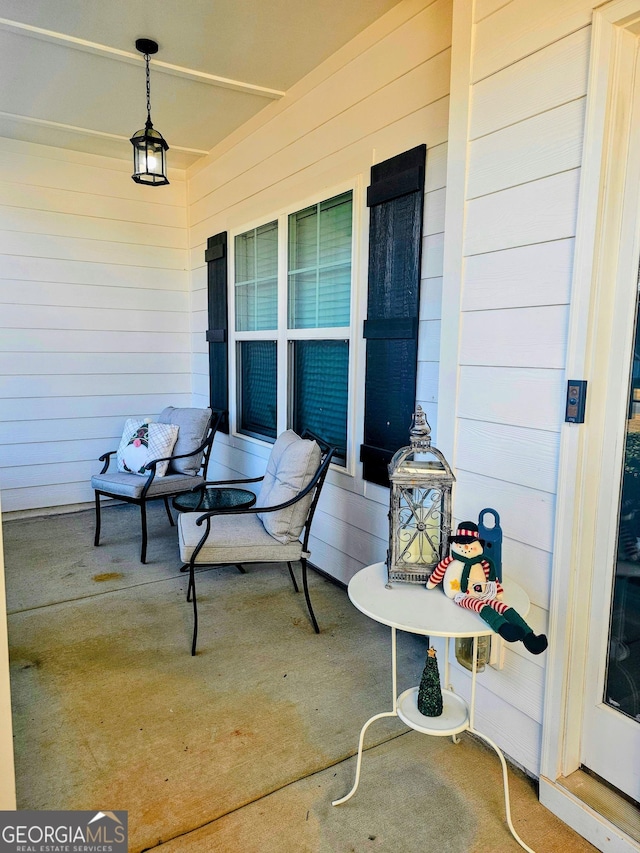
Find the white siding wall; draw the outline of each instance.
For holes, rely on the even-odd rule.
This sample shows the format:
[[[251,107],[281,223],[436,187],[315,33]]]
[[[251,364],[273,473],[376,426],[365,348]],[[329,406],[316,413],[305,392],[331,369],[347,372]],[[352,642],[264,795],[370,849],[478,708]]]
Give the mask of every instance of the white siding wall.
[[[364,190],[368,184],[371,165],[425,142],[428,146],[419,351],[418,397],[435,427],[439,341],[451,37],[451,0],[405,0],[310,74],[281,101],[270,106],[212,152],[205,164],[193,167],[188,182],[193,313],[194,400],[204,404],[208,398],[208,359],[204,333],[207,324],[205,249],[207,236],[270,220],[273,215],[354,178],[361,183],[356,203],[359,209],[358,301],[355,327],[361,330],[366,308],[368,224]],[[313,563],[345,582],[362,566],[384,558],[387,545],[387,490],[363,484],[358,463],[355,477],[331,474],[314,522]],[[268,448],[238,437],[217,437],[214,451],[221,475],[262,473]],[[352,437],[356,457],[362,440],[364,345],[359,336],[355,393],[357,415]]]
[[[131,181],[129,163],[0,138],[0,481],[4,512],[73,504],[94,499],[89,477],[101,467],[97,456],[116,446],[126,416],[156,414],[167,404],[189,404],[191,394],[185,176],[172,174],[172,185],[160,189],[140,187]]]
[[[528,0],[476,0],[473,30],[467,167],[459,353],[459,381],[455,423],[456,445],[454,464],[457,480],[454,509],[457,520],[476,517],[483,506],[498,509],[505,538],[503,549],[505,572],[525,588],[533,602],[528,620],[536,630],[547,631],[550,590],[560,429],[564,414],[566,343],[587,84],[592,3],[587,0],[540,0],[533,9]],[[534,658],[519,644],[506,644],[504,670],[484,672],[478,697],[478,728],[496,740],[510,756],[536,775],[539,771],[546,654]],[[463,694],[469,691],[468,673],[454,667],[453,683]]]

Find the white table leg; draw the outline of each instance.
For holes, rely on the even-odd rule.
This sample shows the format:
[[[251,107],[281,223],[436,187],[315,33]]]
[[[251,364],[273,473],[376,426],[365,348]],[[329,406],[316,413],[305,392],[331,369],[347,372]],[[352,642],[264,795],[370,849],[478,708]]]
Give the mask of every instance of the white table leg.
[[[521,847],[529,853],[535,853],[519,836],[514,827],[511,819],[509,789],[507,766],[502,751],[490,738],[474,729],[470,728],[470,732],[483,740],[492,747],[499,757],[502,766],[505,803],[506,820],[511,833],[514,838]]]
[[[336,806],[345,802],[351,798],[355,793],[359,784],[364,735],[369,725],[375,721],[384,717],[392,717],[397,716],[395,712],[384,712],[371,717],[364,725],[361,731],[360,735],[357,758],[356,772],[354,784],[349,793],[343,797],[332,802],[332,805]]]
[[[450,637],[446,636],[445,641],[444,666],[444,671],[443,686],[448,690],[454,693],[453,686],[450,682]],[[460,743],[460,738],[455,734],[451,736],[452,743],[456,744]]]
[[[347,795],[332,802],[332,805],[337,806],[349,800],[355,793],[359,784],[364,738],[366,731],[373,722],[384,717],[393,717],[397,716],[397,643],[396,628],[392,626],[392,704],[393,710],[390,712],[383,712],[375,715],[368,720],[363,726],[360,733],[357,756],[355,780],[352,788]]]

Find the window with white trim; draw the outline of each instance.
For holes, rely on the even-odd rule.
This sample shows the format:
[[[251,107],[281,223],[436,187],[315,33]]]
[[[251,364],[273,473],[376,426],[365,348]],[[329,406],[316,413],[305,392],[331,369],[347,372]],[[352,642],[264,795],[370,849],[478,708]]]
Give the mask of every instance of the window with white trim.
[[[240,433],[271,441],[287,427],[299,433],[308,428],[338,448],[335,462],[346,466],[348,441],[353,262],[353,193],[352,189],[235,235],[233,285],[236,404],[235,429]]]

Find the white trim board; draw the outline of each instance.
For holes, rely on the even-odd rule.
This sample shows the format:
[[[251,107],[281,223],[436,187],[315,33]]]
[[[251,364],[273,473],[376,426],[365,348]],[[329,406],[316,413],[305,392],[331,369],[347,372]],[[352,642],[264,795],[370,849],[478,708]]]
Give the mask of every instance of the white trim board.
[[[593,580],[593,555],[596,506],[590,485],[604,433],[604,414],[598,410],[598,384],[602,385],[602,371],[595,366],[603,354],[603,327],[610,323],[604,284],[615,282],[621,266],[629,261],[620,248],[630,241],[623,229],[623,203],[638,206],[640,193],[636,187],[624,197],[623,188],[635,184],[626,167],[630,131],[619,118],[627,111],[634,85],[631,59],[637,47],[632,21],[640,16],[640,0],[616,0],[594,11],[584,150],[581,177],[566,366],[566,376],[589,379],[593,406],[587,405],[587,426],[562,424],[550,613],[550,648],[548,654],[541,764],[540,801],[601,850],[622,853],[640,849],[632,840],[554,781],[575,771],[580,763],[580,742],[589,613],[589,593]]]

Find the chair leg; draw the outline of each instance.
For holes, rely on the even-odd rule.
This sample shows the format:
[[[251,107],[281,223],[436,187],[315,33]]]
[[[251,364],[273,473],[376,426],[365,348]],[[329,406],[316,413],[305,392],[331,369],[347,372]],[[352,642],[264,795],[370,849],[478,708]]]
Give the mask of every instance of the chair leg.
[[[168,499],[165,495],[164,500],[165,507],[167,514],[168,518],[171,525],[171,526],[175,526],[175,523],[172,515],[170,506],[168,500]]]
[[[99,544],[101,528],[101,516],[100,497],[98,492],[95,492],[95,516],[96,518],[95,529],[94,546],[98,546]]]
[[[193,605],[193,629],[191,655],[195,656],[196,652],[196,648],[198,628],[198,620],[197,605],[195,583],[195,575],[193,563],[190,564],[190,575],[187,599],[188,601],[190,594]]]
[[[141,507],[141,520],[142,534],[141,557],[141,563],[146,564],[147,538],[147,527],[146,504],[143,500],[140,505]]]
[[[236,567],[240,573],[245,574],[246,574],[246,571],[242,565],[235,563]]]
[[[309,593],[307,577],[307,562],[305,558],[301,558],[302,569],[303,585],[306,601],[313,626],[316,633],[321,633],[312,607]]]
[[[287,562],[290,576],[293,583],[294,589],[297,594],[299,592],[299,588],[294,574],[292,566],[290,561]]]

